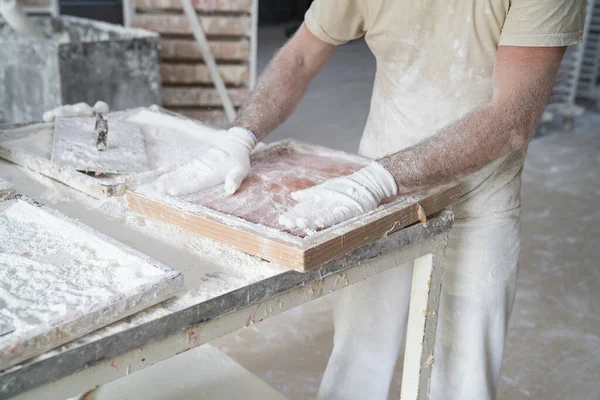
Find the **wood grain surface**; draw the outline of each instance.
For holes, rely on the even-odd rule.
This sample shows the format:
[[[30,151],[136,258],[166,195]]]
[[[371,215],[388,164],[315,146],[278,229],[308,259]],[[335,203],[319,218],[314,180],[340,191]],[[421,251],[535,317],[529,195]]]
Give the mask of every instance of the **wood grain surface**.
[[[349,174],[363,165],[368,161],[316,146],[311,146],[289,141],[272,144],[267,150],[254,157],[250,174],[238,194],[226,198],[222,188],[218,187],[199,193],[177,198],[166,196],[143,190],[127,193],[127,200],[130,208],[140,213],[235,247],[247,253],[298,271],[306,271],[338,258],[376,239],[419,221],[418,208],[422,207],[426,215],[431,215],[451,205],[458,197],[460,189],[458,184],[437,188],[408,197],[399,197],[391,200],[374,211],[318,232],[309,234],[303,231],[287,231],[277,223],[278,215],[295,205],[289,194],[293,191],[312,186],[330,178]]]

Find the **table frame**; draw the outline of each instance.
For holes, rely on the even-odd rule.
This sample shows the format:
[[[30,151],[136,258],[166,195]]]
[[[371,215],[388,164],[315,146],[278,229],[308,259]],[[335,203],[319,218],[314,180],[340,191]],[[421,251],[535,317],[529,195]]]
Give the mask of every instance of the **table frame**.
[[[453,223],[453,213],[445,211],[429,219],[427,227],[417,224],[385,236],[315,270],[305,273],[290,271],[241,288],[154,320],[61,352],[37,359],[0,373],[0,399],[28,400],[32,399],[63,400],[129,374],[295,307],[343,288],[394,267],[398,267],[415,260],[407,331],[401,399],[428,400],[439,302],[443,272],[444,256],[448,235]],[[386,259],[391,262],[369,262]]]

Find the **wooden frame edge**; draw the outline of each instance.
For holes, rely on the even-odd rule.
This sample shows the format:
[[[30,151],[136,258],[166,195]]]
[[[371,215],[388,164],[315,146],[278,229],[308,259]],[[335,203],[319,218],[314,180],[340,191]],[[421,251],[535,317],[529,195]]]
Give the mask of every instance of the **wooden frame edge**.
[[[460,184],[455,184],[444,188],[438,192],[424,198],[416,204],[412,204],[392,211],[381,218],[372,215],[367,223],[363,223],[355,229],[349,230],[359,225],[355,222],[343,228],[349,233],[341,233],[318,244],[312,239],[305,249],[305,260],[304,269],[307,271],[341,257],[351,251],[356,249],[369,242],[397,231],[419,221],[417,209],[419,204],[424,209],[426,216],[439,212],[453,203],[460,196]]]
[[[246,253],[283,266],[292,269],[303,271],[305,262],[304,251],[300,246],[272,238],[261,237],[258,233],[242,227],[232,227],[212,219],[207,216],[201,215],[175,207],[169,204],[164,204],[135,192],[126,192],[126,199],[129,208],[145,216],[173,225],[202,236],[234,247]]]
[[[22,355],[6,357],[5,364],[0,365],[0,371],[9,368],[88,334],[95,330],[103,328],[122,319],[160,303],[174,296],[184,285],[184,277],[180,272],[116,240],[33,199],[27,196],[17,193],[0,199],[0,206],[10,207],[11,203],[23,202],[64,223],[69,224],[72,228],[94,236],[97,240],[105,243],[137,259],[163,271],[164,275],[159,281],[146,283],[139,287],[139,291],[144,293],[135,293],[131,290],[125,293],[123,297],[114,302],[118,309],[124,308],[125,305],[130,305],[129,309],[116,319],[106,314],[104,309],[100,307],[86,315],[82,315],[79,319],[68,322],[65,326],[52,328],[44,332],[36,330],[32,333],[34,337],[23,343],[24,349]],[[55,339],[55,345],[44,345],[43,339],[52,340],[53,335]],[[100,321],[100,326],[93,329],[89,329],[93,321]],[[66,340],[66,332],[74,332],[73,337]],[[8,353],[13,353],[17,350],[9,348]]]

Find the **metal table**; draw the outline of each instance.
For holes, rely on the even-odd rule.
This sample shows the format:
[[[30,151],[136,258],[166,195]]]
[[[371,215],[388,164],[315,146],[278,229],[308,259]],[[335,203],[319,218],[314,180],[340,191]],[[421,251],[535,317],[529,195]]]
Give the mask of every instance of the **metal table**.
[[[149,220],[126,209],[123,198],[114,198],[104,201],[94,199],[21,167],[0,160],[0,176],[12,182],[17,190],[86,224],[182,272],[186,281],[185,291],[162,303],[0,373],[0,398],[62,400],[134,372],[290,309],[350,285],[395,266],[415,260],[403,376],[402,399],[427,399],[431,371],[445,248],[453,220],[452,212],[443,212],[429,219],[427,227],[417,224],[383,237],[313,271],[304,274],[282,268],[159,222]]]

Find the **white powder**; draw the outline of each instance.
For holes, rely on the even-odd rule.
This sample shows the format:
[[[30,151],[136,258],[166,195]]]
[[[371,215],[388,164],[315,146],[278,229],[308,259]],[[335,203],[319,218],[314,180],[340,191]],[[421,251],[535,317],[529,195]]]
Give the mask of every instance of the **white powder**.
[[[150,169],[171,168],[190,162],[204,152],[217,136],[219,131],[185,119],[146,110],[142,110],[129,117],[127,121],[139,124],[145,140]]]
[[[27,169],[0,160],[0,174],[19,183],[19,191],[45,203],[99,231],[124,243],[182,273],[185,278],[185,289],[173,298],[136,314],[123,321],[97,330],[79,339],[37,357],[42,360],[67,348],[76,347],[108,334],[119,332],[212,298],[286,272],[287,269],[246,254],[240,251],[157,221],[150,220],[128,209],[124,197],[115,197],[104,200],[99,200],[60,184]],[[200,152],[218,131],[175,117],[157,115],[149,111],[142,111],[132,116],[131,112],[113,113],[115,118],[130,119],[130,123],[140,119],[141,129],[145,136],[150,167],[154,168],[160,164],[176,165],[196,156],[196,151]],[[24,128],[11,135],[10,145],[28,150],[49,159],[52,133],[48,123],[40,131]],[[168,156],[172,151],[159,152],[157,147],[160,140],[160,146],[170,146],[177,150],[173,157]],[[165,123],[158,123],[165,118],[177,119],[175,130]],[[47,260],[38,260],[40,264],[52,264]],[[74,240],[66,238],[63,242],[70,243]]]
[[[148,170],[148,164],[143,137],[139,125],[107,117],[108,130],[106,151],[98,151],[96,147],[96,140],[98,135],[95,130],[96,117],[70,117],[64,118],[60,117],[55,120],[54,136],[52,152],[52,160],[58,164],[71,166],[82,171],[90,171],[100,173],[123,173],[142,172]]]
[[[51,198],[72,215],[81,216],[82,222],[102,232],[175,269],[184,275],[187,291],[180,294],[181,298],[170,300],[163,304],[173,310],[179,310],[204,300],[212,298],[238,288],[287,271],[287,269],[280,266],[246,254],[238,250],[173,226],[147,218],[129,209],[124,197],[112,197],[105,200],[99,200],[65,187],[54,185],[55,190],[45,189],[43,193],[50,193]],[[140,318],[153,318],[163,314],[155,307],[149,311],[139,314]]]
[[[174,302],[175,309],[181,309],[215,297],[236,289],[287,271],[288,269],[247,254],[241,251],[168,224],[146,218],[128,209],[122,199],[112,199],[102,205],[101,210],[109,213],[114,216],[119,215],[119,219],[130,227],[171,246],[174,251],[163,255],[171,258],[161,260],[184,274],[187,292]]]
[[[19,149],[43,158],[50,159],[51,155],[53,133],[52,124],[35,124],[37,125],[28,126],[4,133],[1,144],[5,147],[13,149]]]
[[[5,194],[10,193],[13,189],[13,185],[10,183],[4,180],[0,179],[0,197],[1,197]]]
[[[0,206],[0,319],[16,329],[14,333],[0,338],[0,347],[31,330],[47,324],[71,318],[95,307],[109,304],[140,286],[156,282],[165,274],[163,270],[125,252],[30,204],[20,201],[11,201]]]
[[[186,163],[198,157],[218,135],[219,131],[190,120],[143,109],[109,113],[109,130],[108,141],[110,147],[111,139],[111,120],[114,123],[122,121],[138,124],[142,132],[146,150],[148,166],[151,170],[166,170]],[[5,133],[2,140],[2,146],[23,151],[47,159],[51,158],[53,139],[53,124],[46,123],[15,129]],[[97,177],[98,181],[104,178]],[[92,146],[92,150],[96,148]]]

